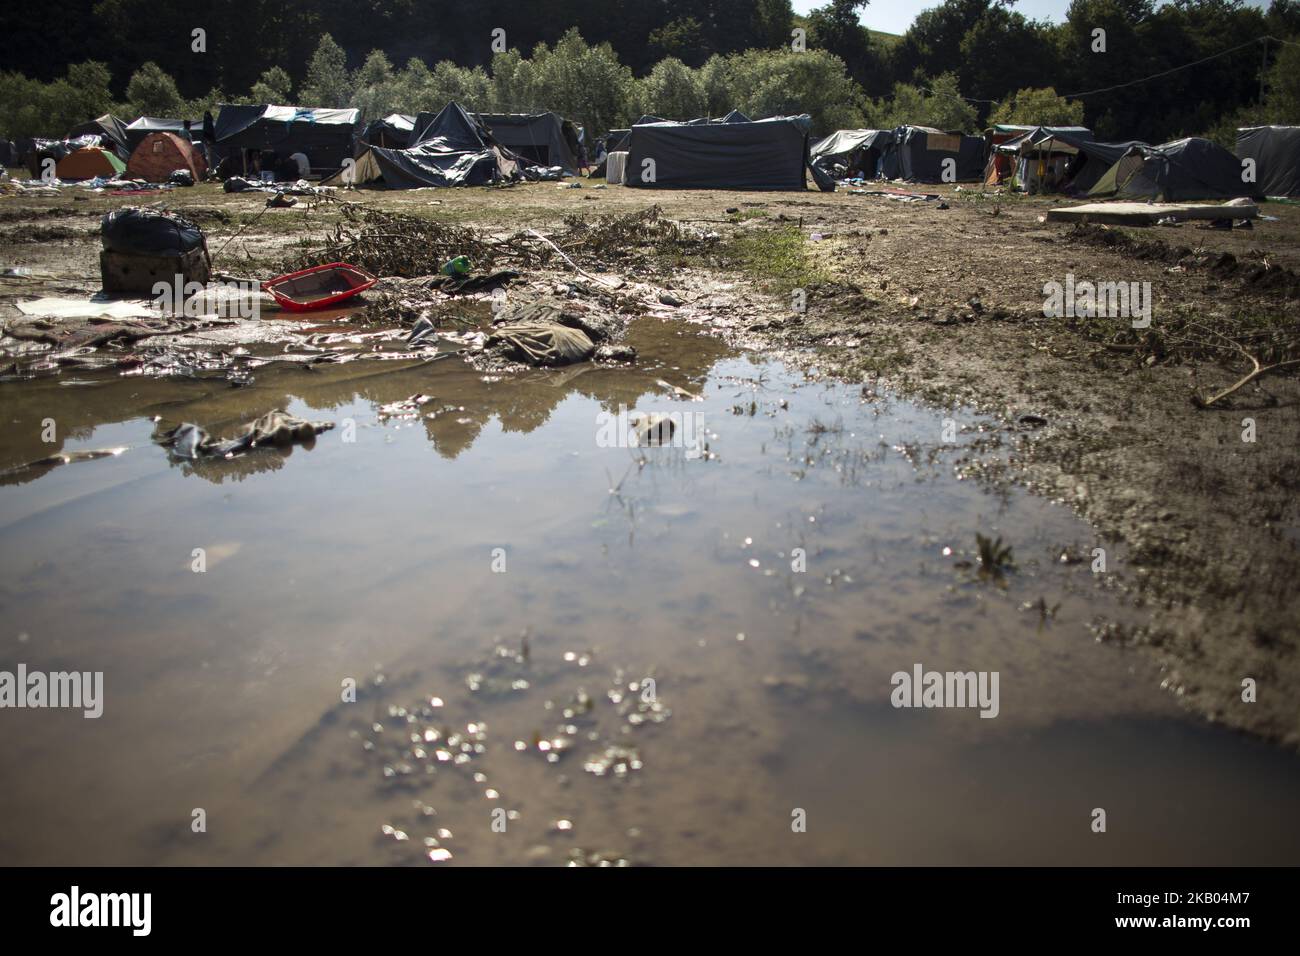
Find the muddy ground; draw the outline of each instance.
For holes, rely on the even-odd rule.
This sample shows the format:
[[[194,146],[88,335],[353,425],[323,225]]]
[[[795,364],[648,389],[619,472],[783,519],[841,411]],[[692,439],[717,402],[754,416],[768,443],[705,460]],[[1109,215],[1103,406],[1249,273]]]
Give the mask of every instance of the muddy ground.
[[[1193,226],[1125,229],[1045,223],[1043,216],[1058,200],[982,195],[971,188],[931,187],[942,199],[912,203],[871,195],[600,189],[586,180],[579,189],[539,183],[503,188],[350,193],[351,201],[501,235],[526,227],[554,234],[605,215],[641,212],[652,205],[714,237],[670,248],[572,249],[577,264],[601,277],[625,277],[673,291],[683,304],[664,309],[745,345],[780,351],[819,373],[948,407],[971,406],[1002,420],[1015,445],[1010,460],[965,458],[958,466],[977,481],[1018,482],[1078,510],[1108,544],[1099,586],[1122,586],[1150,618],[1136,629],[1097,621],[1097,639],[1138,647],[1162,665],[1164,689],[1196,714],[1295,748],[1300,745],[1298,623],[1300,410],[1300,382],[1292,368],[1265,375],[1207,408],[1195,403],[1238,381],[1252,367],[1239,342],[1266,364],[1297,357],[1300,338],[1300,207],[1270,202],[1252,229],[1214,230]],[[98,218],[109,209],[145,201],[66,190],[55,198],[0,198],[0,267],[29,267],[44,278],[0,281],[0,321],[12,321],[17,297],[84,294],[98,290]],[[221,272],[265,278],[289,260],[311,253],[341,217],[336,203],[263,211],[264,194],[224,194],[217,185],[165,193],[160,200],[204,226]],[[1044,318],[1044,286],[1071,274],[1082,281],[1151,282],[1152,328],[1134,332],[1126,321]],[[1247,677],[1258,683],[1258,701],[1242,702]],[[1095,560],[1092,554],[1066,554],[1062,560]]]

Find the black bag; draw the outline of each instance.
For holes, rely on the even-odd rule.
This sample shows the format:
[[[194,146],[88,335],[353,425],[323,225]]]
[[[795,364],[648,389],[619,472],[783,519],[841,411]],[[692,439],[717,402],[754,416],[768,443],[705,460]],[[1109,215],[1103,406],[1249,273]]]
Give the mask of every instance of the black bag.
[[[206,248],[205,238],[200,228],[186,219],[174,213],[128,207],[104,215],[101,225],[101,233],[104,250],[141,255],[180,255],[201,247]]]

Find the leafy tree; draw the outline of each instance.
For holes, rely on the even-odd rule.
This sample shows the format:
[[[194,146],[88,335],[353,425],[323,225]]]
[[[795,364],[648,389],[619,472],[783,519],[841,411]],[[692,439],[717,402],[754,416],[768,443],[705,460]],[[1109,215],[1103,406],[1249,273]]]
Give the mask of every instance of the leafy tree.
[[[810,50],[801,53],[787,49],[780,51],[754,50],[710,60],[705,67],[701,82],[711,114],[719,115],[734,106],[754,118],[778,115],[810,114],[815,130],[823,132],[862,125],[862,92],[848,75],[842,60],[823,50]]]
[[[673,21],[651,32],[648,39],[651,49],[666,58],[673,58],[692,66],[700,66],[708,56],[708,48],[704,37],[701,23],[694,16],[687,16]]]
[[[397,90],[391,63],[381,50],[372,50],[363,65],[353,76],[351,105],[361,110],[364,120],[375,119],[396,111],[398,104]]]
[[[536,97],[550,108],[594,131],[620,127],[632,119],[635,97],[635,82],[631,70],[622,64],[608,43],[590,46],[576,29],[569,29],[551,50],[539,43],[532,58]]]
[[[639,82],[639,94],[640,112],[671,119],[686,120],[698,117],[705,113],[707,106],[700,76],[678,59],[669,57],[657,63],[648,76]]]
[[[531,112],[537,109],[535,72],[531,61],[522,56],[516,48],[494,55],[491,64],[491,81],[490,102],[493,110],[499,112]]]
[[[926,86],[920,87],[908,84],[896,84],[892,97],[872,102],[867,111],[867,123],[873,128],[890,128],[902,125],[918,125],[948,131],[974,132],[978,127],[978,113],[961,95],[956,74],[946,73],[937,77]]]
[[[257,82],[252,85],[249,99],[256,104],[273,104],[280,105],[292,103],[292,81],[288,73],[280,67],[276,66],[265,71]]]
[[[132,74],[127,86],[127,100],[132,114],[138,116],[142,115],[168,117],[175,117],[182,113],[186,105],[173,78],[154,62],[147,62]]]
[[[813,10],[808,17],[811,46],[825,50],[839,57],[847,66],[850,73],[860,82],[867,79],[877,64],[872,50],[868,31],[860,24],[860,10],[868,4],[868,0],[831,0],[826,6]]]
[[[328,32],[321,36],[318,46],[310,60],[305,80],[300,90],[301,105],[314,107],[339,108],[347,105],[351,91],[345,53]]]
[[[1024,88],[997,105],[988,118],[988,124],[1063,126],[1076,126],[1084,124],[1084,104],[1080,101],[1072,101],[1057,95],[1053,88]]]

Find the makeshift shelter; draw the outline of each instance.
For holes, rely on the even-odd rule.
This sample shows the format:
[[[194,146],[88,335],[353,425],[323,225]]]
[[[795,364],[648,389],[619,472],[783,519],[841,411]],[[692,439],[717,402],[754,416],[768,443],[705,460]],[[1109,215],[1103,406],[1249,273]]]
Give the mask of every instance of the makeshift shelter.
[[[1203,199],[1227,199],[1259,195],[1258,184],[1243,182],[1241,164],[1233,154],[1209,140],[1191,137],[1156,146],[1137,144],[1128,149],[1087,192],[1088,197],[1112,196],[1117,198],[1167,202],[1178,202]]]
[[[972,136],[956,132],[950,133],[930,128],[914,126],[903,126],[892,130],[892,138],[881,161],[881,175],[888,179],[900,179],[919,182],[959,182],[980,180],[984,169],[984,142],[982,137]]]
[[[125,166],[112,150],[96,146],[86,146],[70,152],[57,162],[54,173],[60,180],[84,180],[98,177],[115,178],[124,171]]]
[[[986,157],[983,180],[985,185],[997,185],[1013,177],[1025,191],[1038,192],[1047,191],[1061,182],[1072,159],[1078,155],[1078,144],[1093,141],[1092,131],[1084,127],[1053,127],[998,124],[985,131]]]
[[[359,141],[366,146],[377,146],[385,148],[403,148],[409,145],[416,117],[406,114],[395,113],[368,123],[360,135]]]
[[[214,124],[218,150],[273,151],[282,159],[300,151],[307,156],[313,172],[338,170],[353,153],[353,144],[360,118],[358,109],[331,109],[268,105],[236,105],[223,104]]]
[[[159,132],[170,133],[193,142],[200,142],[202,134],[202,120],[192,120],[188,137],[185,130],[185,120],[181,119],[142,116],[133,121],[125,127],[127,144],[132,154],[150,133]]]
[[[488,132],[457,104],[450,103],[436,115],[420,114],[414,126],[420,131],[420,142],[406,149],[371,147],[358,158],[353,166],[324,181],[326,185],[356,185],[381,183],[393,188],[416,188],[430,186],[480,185],[516,178],[520,166],[512,153],[497,144]]]
[[[166,182],[175,170],[187,170],[196,183],[202,180],[207,168],[201,152],[193,143],[176,134],[164,132],[154,132],[146,136],[133,152],[126,166],[127,178],[146,180],[150,182]]]
[[[996,185],[1013,177],[1017,188],[1029,193],[1063,192],[1068,193],[1086,192],[1130,147],[1143,144],[1132,142],[1117,144],[1098,143],[1093,140],[1091,131],[1082,127],[1040,127],[1030,128],[994,146],[985,167],[984,185]]]
[[[360,156],[350,162],[345,162],[342,168],[333,175],[321,180],[321,185],[338,187],[355,186],[383,183],[382,171],[374,155],[373,148],[363,149]]]
[[[811,120],[807,114],[751,121],[738,115],[723,122],[700,120],[685,123],[661,121],[634,124],[626,140],[626,186],[645,188],[704,188],[757,190],[805,190]],[[824,188],[834,188],[823,176],[819,182]]]
[[[879,174],[883,158],[893,139],[893,134],[891,130],[846,129],[837,131],[812,145],[810,153],[812,164],[837,179],[860,177],[865,179],[876,178]]]
[[[502,114],[484,113],[474,114],[477,121],[488,130],[494,141],[527,161],[543,167],[561,166],[566,175],[576,175],[579,167],[580,131],[574,123],[552,112],[534,114]]]
[[[1254,160],[1255,186],[1263,196],[1300,197],[1300,126],[1264,126],[1238,129],[1237,136],[1236,155],[1239,161]]]
[[[110,112],[95,119],[79,125],[68,131],[63,139],[72,140],[88,135],[99,136],[99,145],[112,150],[123,162],[129,157],[131,150],[126,131],[126,124]]]

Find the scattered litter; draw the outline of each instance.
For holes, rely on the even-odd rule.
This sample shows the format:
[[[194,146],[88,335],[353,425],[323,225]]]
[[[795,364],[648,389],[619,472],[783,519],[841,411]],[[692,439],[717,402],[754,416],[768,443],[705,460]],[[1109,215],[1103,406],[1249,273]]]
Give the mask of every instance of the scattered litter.
[[[167,449],[173,459],[191,460],[203,458],[229,458],[246,453],[258,447],[282,447],[297,443],[309,443],[319,434],[335,427],[333,422],[313,422],[298,418],[279,408],[270,412],[246,426],[243,434],[231,440],[214,440],[205,429],[191,423],[183,423],[165,432],[156,440]]]

